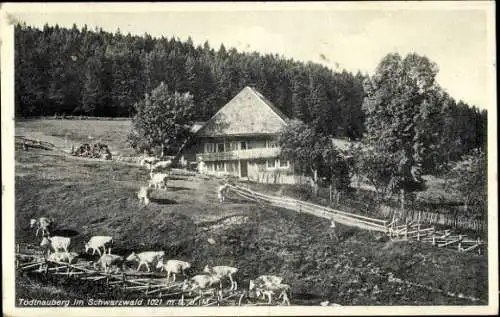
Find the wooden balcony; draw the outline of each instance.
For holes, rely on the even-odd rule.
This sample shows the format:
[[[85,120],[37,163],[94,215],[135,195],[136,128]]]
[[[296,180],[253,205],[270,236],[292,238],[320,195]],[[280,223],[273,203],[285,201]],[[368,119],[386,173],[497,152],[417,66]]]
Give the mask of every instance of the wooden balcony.
[[[266,158],[270,158],[277,157],[280,153],[280,148],[254,148],[256,149],[238,150],[230,151],[226,152],[204,153],[200,153],[196,155],[197,160],[202,160],[206,162],[215,161],[241,160],[248,159]]]

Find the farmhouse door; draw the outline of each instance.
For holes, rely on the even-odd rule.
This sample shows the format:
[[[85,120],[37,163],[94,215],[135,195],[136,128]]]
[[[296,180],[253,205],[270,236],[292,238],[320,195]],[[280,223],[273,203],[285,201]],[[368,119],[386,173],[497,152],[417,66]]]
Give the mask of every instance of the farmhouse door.
[[[241,160],[240,163],[240,177],[248,177],[248,161],[246,160]]]

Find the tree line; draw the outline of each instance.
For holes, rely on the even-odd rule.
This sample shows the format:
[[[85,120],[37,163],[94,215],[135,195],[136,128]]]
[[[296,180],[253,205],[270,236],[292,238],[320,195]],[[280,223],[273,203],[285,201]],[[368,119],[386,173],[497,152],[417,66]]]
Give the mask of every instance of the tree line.
[[[119,30],[115,33],[105,32],[100,29],[90,30],[84,27],[80,30],[75,26],[70,29],[45,25],[42,30],[24,25],[17,25],[15,30],[16,92],[16,115],[21,116],[33,116],[58,114],[118,117],[132,117],[136,111],[134,104],[142,99],[162,82],[172,91],[192,94],[195,107],[194,119],[201,121],[207,120],[245,86],[253,86],[290,117],[298,118],[314,125],[318,129],[334,136],[339,130],[353,138],[361,137],[363,130],[361,105],[363,98],[362,82],[365,77],[361,73],[334,72],[319,64],[299,62],[276,55],[253,53],[242,53],[233,48],[227,49],[222,45],[216,50],[207,43],[195,46],[190,38],[184,42],[174,38],[153,38],[147,34],[140,36],[124,35]]]

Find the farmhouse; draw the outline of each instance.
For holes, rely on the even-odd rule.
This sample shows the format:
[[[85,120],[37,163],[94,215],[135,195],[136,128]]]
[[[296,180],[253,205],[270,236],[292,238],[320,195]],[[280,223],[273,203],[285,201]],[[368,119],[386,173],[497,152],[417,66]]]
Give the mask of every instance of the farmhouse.
[[[197,151],[196,160],[204,166],[203,173],[214,175],[228,175],[259,182],[272,183],[299,183],[302,177],[294,175],[291,162],[279,159],[280,149],[278,145],[278,139],[282,128],[287,125],[287,117],[268,100],[253,88],[246,87],[225,105],[211,118],[204,125],[196,134]]]

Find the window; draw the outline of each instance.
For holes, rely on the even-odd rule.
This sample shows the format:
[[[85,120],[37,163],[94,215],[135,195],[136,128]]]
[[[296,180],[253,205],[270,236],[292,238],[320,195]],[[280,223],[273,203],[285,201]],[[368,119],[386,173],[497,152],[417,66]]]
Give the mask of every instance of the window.
[[[278,144],[276,140],[267,140],[266,145],[267,148],[277,148],[278,146]]]
[[[233,151],[238,150],[238,143],[236,142],[231,142],[226,144],[226,149],[229,149],[229,151]]]
[[[207,153],[211,153],[215,152],[215,145],[212,143],[206,143],[205,146],[205,152]]]
[[[289,168],[289,161],[285,160],[279,160],[279,164],[280,168]]]
[[[289,161],[285,160],[273,159],[269,159],[266,161],[266,165],[268,170],[275,169],[286,169],[290,167],[290,165]]]
[[[267,162],[267,167],[268,169],[272,169],[276,168],[276,160],[272,159],[268,159]]]
[[[247,145],[246,141],[242,141],[241,143],[240,141],[241,150],[245,150],[247,149]]]
[[[225,170],[224,166],[224,162],[217,162],[213,165],[215,166],[215,171],[223,171]]]
[[[224,143],[218,143],[217,146],[217,152],[224,152]]]

